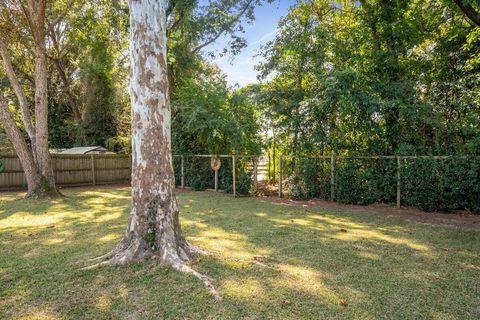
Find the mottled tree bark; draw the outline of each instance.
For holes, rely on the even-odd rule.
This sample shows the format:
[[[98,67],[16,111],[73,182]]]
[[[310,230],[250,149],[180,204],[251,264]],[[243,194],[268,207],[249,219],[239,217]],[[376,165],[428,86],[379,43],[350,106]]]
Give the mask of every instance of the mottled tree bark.
[[[180,228],[178,207],[174,193],[174,176],[171,149],[171,112],[168,94],[168,80],[166,56],[166,33],[165,0],[130,0],[130,40],[131,74],[130,86],[132,123],[132,207],[126,232],[121,241],[113,251],[101,258],[107,259],[103,264],[123,264],[134,261],[154,260],[171,266],[178,270],[192,273],[201,279],[216,297],[218,297],[208,278],[187,266],[186,262],[199,253],[198,249],[190,245],[185,239]]]

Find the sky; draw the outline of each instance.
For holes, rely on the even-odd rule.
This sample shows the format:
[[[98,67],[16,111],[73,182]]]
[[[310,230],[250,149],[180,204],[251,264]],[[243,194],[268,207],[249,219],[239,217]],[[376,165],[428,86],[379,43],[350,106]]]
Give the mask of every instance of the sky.
[[[254,56],[259,50],[261,46],[275,37],[277,25],[280,18],[286,15],[289,7],[295,3],[295,0],[276,0],[271,3],[260,6],[255,9],[255,21],[251,24],[244,24],[245,33],[242,35],[247,41],[248,47],[244,48],[240,54],[234,57],[228,56],[215,59],[214,61],[223,71],[227,76],[228,85],[236,85],[243,86],[250,83],[257,83],[257,73],[253,68],[260,61],[260,57],[255,58]],[[228,39],[224,37],[219,39],[216,43],[206,48],[206,50],[220,50],[226,46]]]

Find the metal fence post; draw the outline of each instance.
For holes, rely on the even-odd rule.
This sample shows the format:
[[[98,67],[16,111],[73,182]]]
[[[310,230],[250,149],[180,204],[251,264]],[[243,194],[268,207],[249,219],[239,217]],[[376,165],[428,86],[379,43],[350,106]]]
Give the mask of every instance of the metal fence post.
[[[181,159],[181,188],[183,189],[185,188],[184,173],[184,157],[182,154]]]
[[[401,206],[401,159],[398,155],[396,158],[397,158],[397,189],[396,204],[397,208],[400,208]]]
[[[260,158],[256,157],[254,159],[254,187],[256,191],[258,188],[258,165],[259,159]]]
[[[92,185],[96,186],[96,178],[95,161],[95,154],[92,153],[91,156],[91,164],[92,180]]]
[[[335,199],[335,154],[333,153],[332,152],[331,159],[330,167],[331,171],[330,183],[331,189],[331,193],[330,198],[331,196],[331,201],[334,201]]]
[[[232,168],[233,186],[233,194],[235,198],[236,196],[236,156],[234,155],[232,155]]]
[[[282,155],[279,155],[279,160],[278,167],[279,171],[278,186],[278,194],[279,198],[282,198],[282,164]]]

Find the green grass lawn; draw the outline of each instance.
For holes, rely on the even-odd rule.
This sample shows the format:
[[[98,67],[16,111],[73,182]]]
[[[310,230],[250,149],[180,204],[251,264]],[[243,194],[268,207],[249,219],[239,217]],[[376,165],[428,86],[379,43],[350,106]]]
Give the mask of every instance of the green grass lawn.
[[[212,252],[212,256],[202,257],[193,263],[193,267],[211,276],[224,301],[217,304],[199,280],[195,277],[149,263],[81,270],[87,259],[106,253],[116,244],[125,229],[129,208],[130,196],[128,188],[65,189],[66,198],[49,201],[23,200],[20,194],[0,194],[0,319],[380,319],[480,319],[480,232],[407,222],[365,213],[335,213],[314,209],[273,204],[254,198],[234,198],[220,194],[187,191],[178,195],[182,225],[187,237],[192,243]]]

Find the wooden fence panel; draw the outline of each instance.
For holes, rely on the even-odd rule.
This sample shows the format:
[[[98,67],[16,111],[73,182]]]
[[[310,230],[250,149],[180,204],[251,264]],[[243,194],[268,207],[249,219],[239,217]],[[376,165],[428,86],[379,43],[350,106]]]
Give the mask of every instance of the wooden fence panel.
[[[130,181],[131,164],[130,155],[108,155],[96,154],[92,156],[91,154],[83,155],[61,155],[57,154],[52,156],[52,164],[56,181],[59,186],[78,185],[91,185],[95,183],[99,184],[114,183],[124,183]],[[19,159],[14,155],[0,155],[1,160],[5,166],[5,171],[0,174],[0,189],[6,190],[26,188],[26,180]]]
[[[96,183],[112,183],[126,181],[130,180],[131,166],[130,158],[129,156],[107,155],[95,155],[95,163]]]
[[[26,187],[26,180],[24,176],[21,164],[19,160],[16,156],[10,156],[0,156],[5,166],[4,172],[0,174],[0,187],[4,186],[8,188],[13,187]]]
[[[71,155],[65,156],[56,155],[52,157],[52,160],[55,174],[55,178],[58,185],[86,184],[88,184],[92,181],[91,166],[90,156],[81,155],[77,156],[69,156]]]

